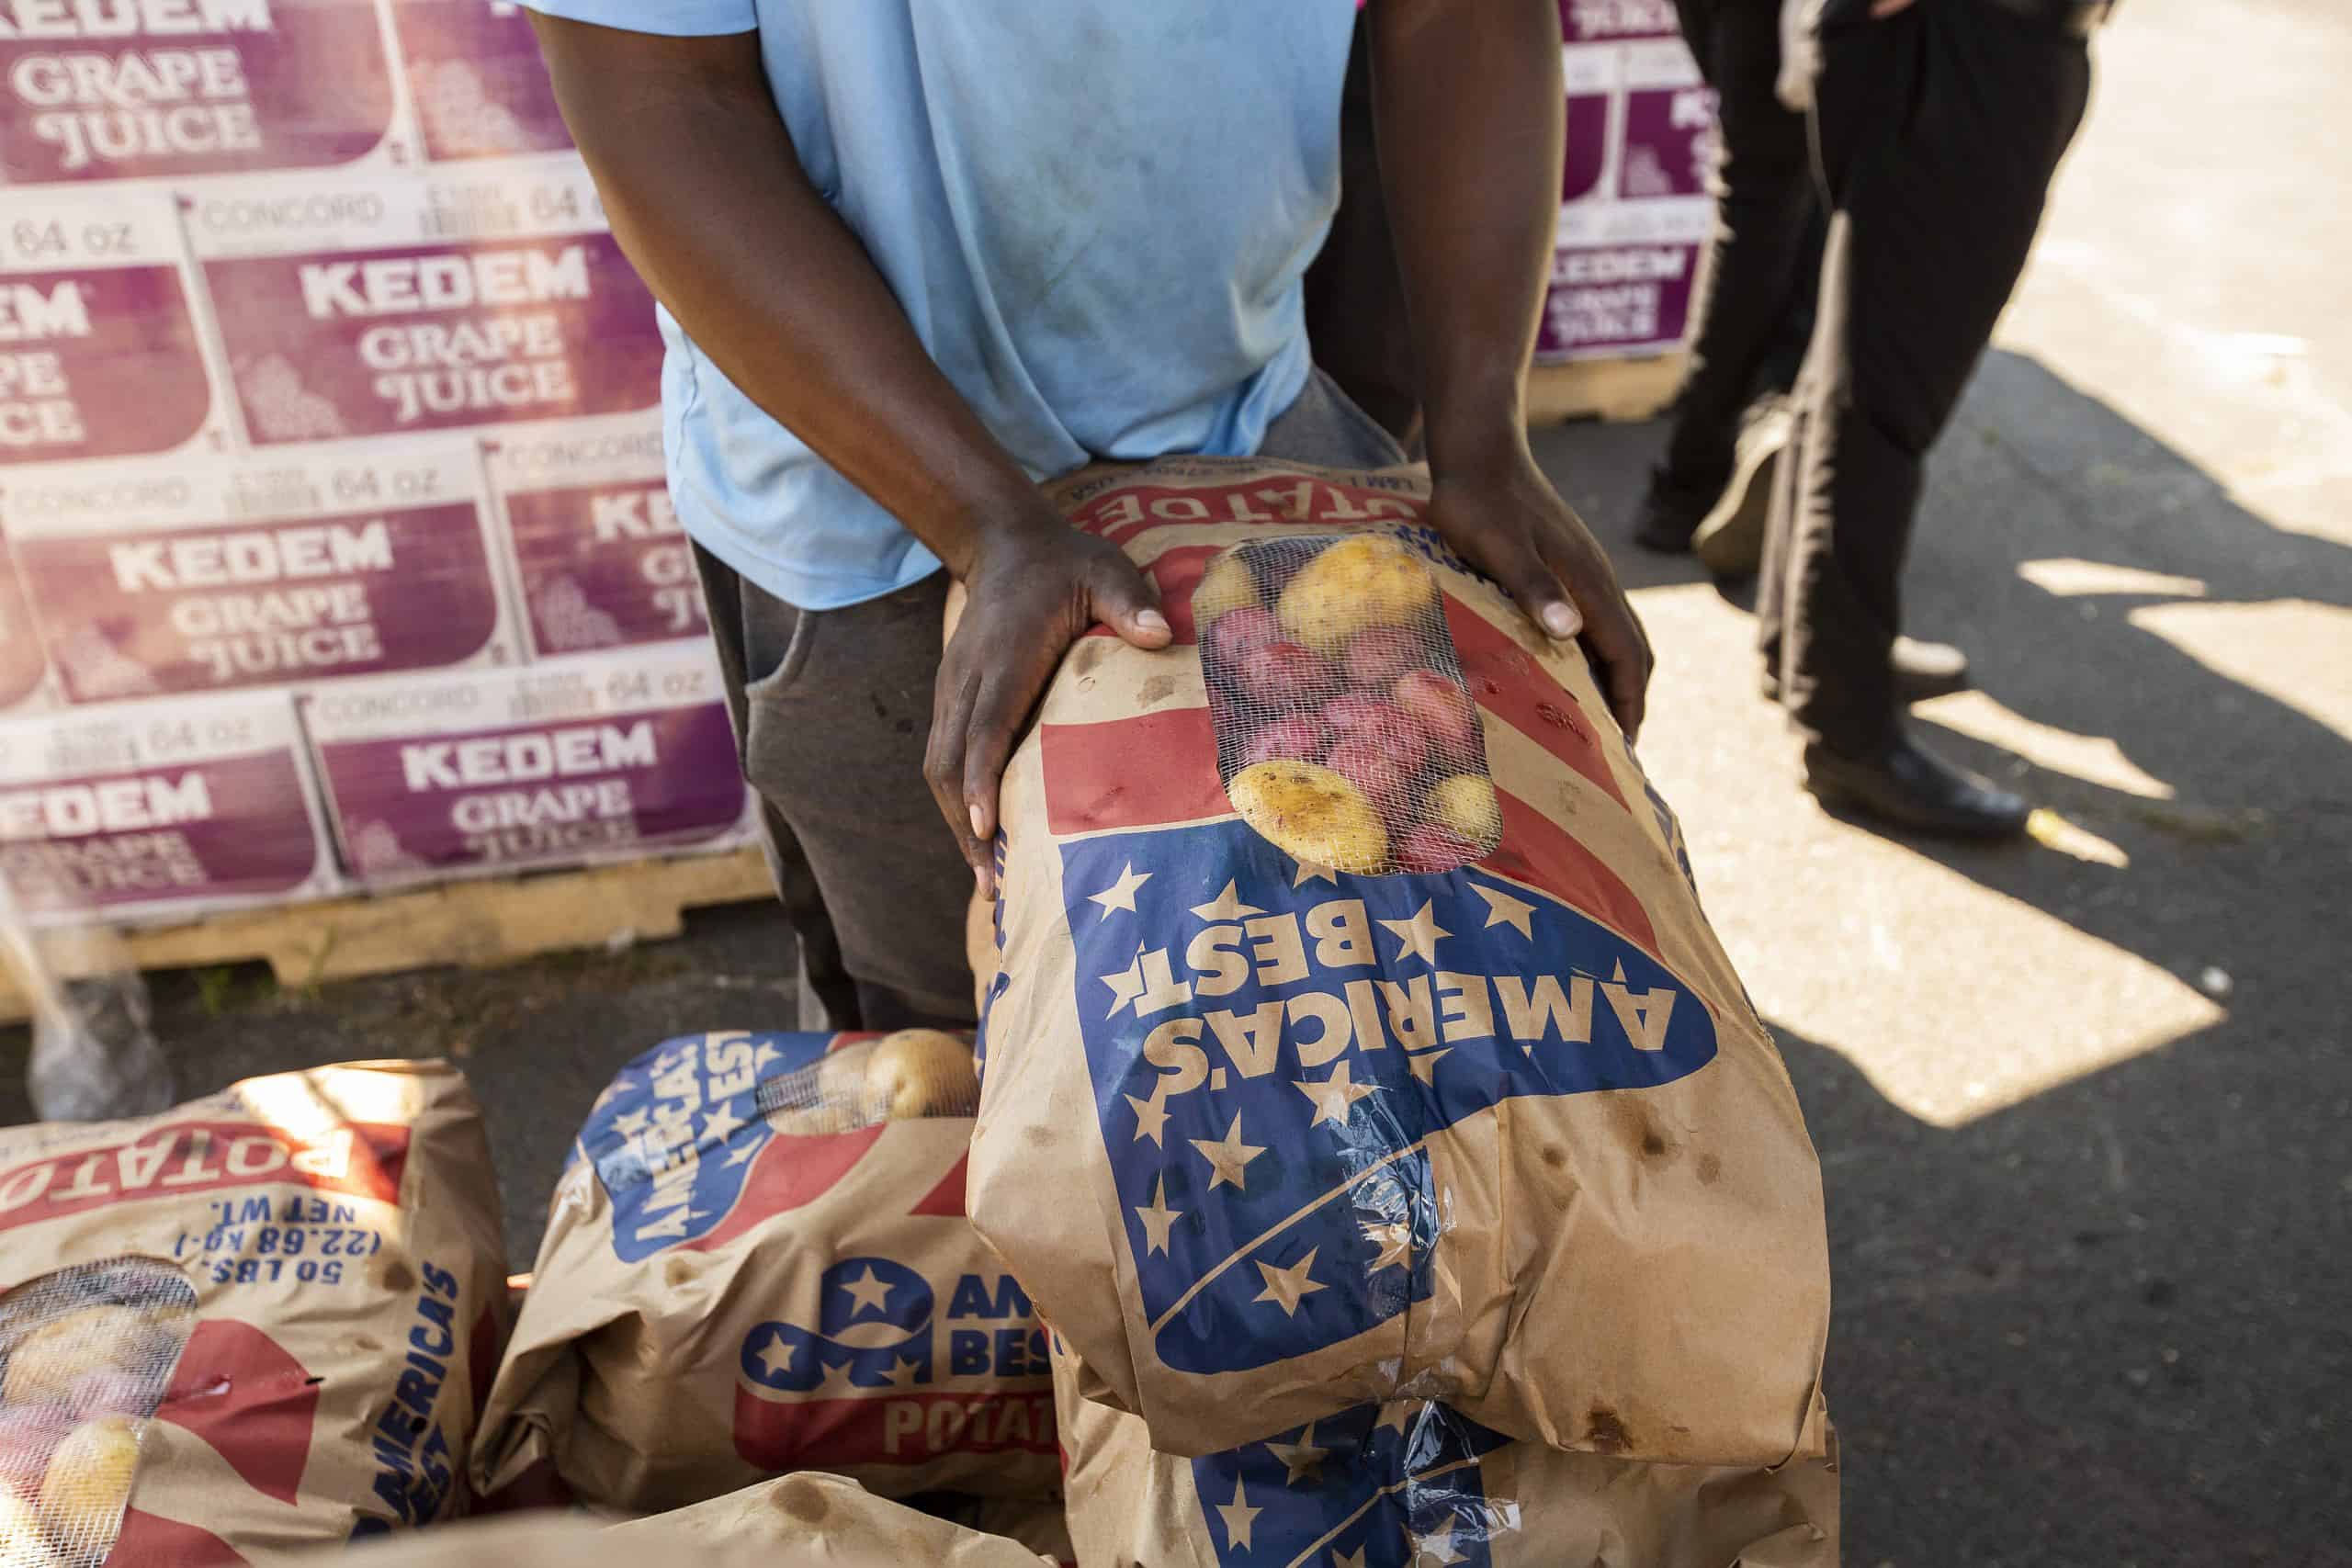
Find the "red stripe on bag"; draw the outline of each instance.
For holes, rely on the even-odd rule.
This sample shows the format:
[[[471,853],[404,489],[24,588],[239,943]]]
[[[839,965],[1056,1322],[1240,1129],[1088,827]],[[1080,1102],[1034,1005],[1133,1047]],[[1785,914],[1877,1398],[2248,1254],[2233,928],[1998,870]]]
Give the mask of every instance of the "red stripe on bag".
[[[107,1560],[146,1568],[243,1568],[248,1561],[214,1534],[194,1526],[132,1509],[126,1510],[120,1529]]]
[[[838,1134],[776,1134],[761,1149],[730,1211],[707,1235],[676,1244],[681,1250],[715,1251],[777,1214],[805,1206],[829,1193],[859,1163],[888,1130],[885,1123]]]
[[[1659,945],[1645,908],[1630,886],[1590,850],[1530,805],[1507,792],[1497,790],[1504,823],[1500,846],[1478,864],[1558,897],[1576,909],[1605,923],[1655,956]]]
[[[1222,546],[1187,546],[1167,550],[1143,568],[1158,588],[1160,605],[1172,631],[1174,646],[1190,646],[1198,640],[1191,604],[1207,562],[1222,552]],[[1117,635],[1108,626],[1098,623],[1082,635],[1091,637],[1109,637]]]
[[[928,1194],[909,1211],[910,1215],[952,1218],[964,1218],[967,1213],[967,1199],[968,1156],[968,1152],[958,1157],[953,1168]]]
[[[1302,473],[1282,477],[1262,477],[1225,485],[1127,485],[1078,506],[1069,515],[1072,525],[1117,544],[1153,528],[1176,526],[1363,525],[1415,523],[1420,520],[1422,503],[1414,496],[1340,484]]]
[[[1233,811],[1217,772],[1217,744],[1208,708],[1202,706],[1172,709],[1096,724],[1039,726],[1048,829],[1056,837],[1105,829],[1162,826],[1230,815]]]
[[[1484,616],[1448,595],[1445,601],[1448,626],[1462,663],[1468,688],[1478,705],[1511,726],[1547,752],[1603,790],[1621,808],[1627,805],[1594,732],[1594,722],[1547,670]]]
[[[297,1502],[311,1446],[321,1385],[300,1361],[264,1332],[243,1322],[224,1318],[201,1320],[191,1333],[156,1416],[211,1445],[253,1490],[288,1506]]]
[[[737,1455],[760,1470],[782,1472],[815,1465],[920,1465],[949,1454],[1028,1453],[1043,1456],[1057,1452],[1051,1393],[903,1393],[879,1388],[858,1399],[772,1401],[739,1385],[735,1399],[734,1435]]]

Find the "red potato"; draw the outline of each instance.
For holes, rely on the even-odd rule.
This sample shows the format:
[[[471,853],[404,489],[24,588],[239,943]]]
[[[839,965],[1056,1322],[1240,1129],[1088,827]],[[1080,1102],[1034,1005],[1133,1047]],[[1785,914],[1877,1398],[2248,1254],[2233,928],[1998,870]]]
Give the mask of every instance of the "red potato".
[[[1477,846],[1452,829],[1425,821],[1415,826],[1392,842],[1392,854],[1399,870],[1410,873],[1433,874],[1447,872],[1476,861],[1480,852]]]
[[[1309,715],[1295,715],[1274,720],[1258,730],[1243,751],[1241,766],[1275,761],[1319,761],[1333,740],[1333,732],[1324,722]]]
[[[1254,606],[1229,609],[1206,628],[1205,649],[1213,661],[1225,671],[1239,672],[1260,650],[1281,640],[1282,634],[1272,612]]]
[[[1364,693],[1348,693],[1324,705],[1323,720],[1344,738],[1364,738],[1377,742],[1407,774],[1418,774],[1429,760],[1430,733],[1419,719],[1392,702]]]
[[[1346,778],[1393,824],[1410,815],[1414,803],[1414,771],[1404,767],[1379,737],[1361,732],[1342,737],[1325,758],[1323,765]]]
[[[1341,660],[1344,674],[1354,686],[1386,689],[1396,678],[1416,667],[1423,658],[1420,641],[1409,628],[1399,626],[1376,626],[1358,632],[1348,640]]]
[[[1260,648],[1231,668],[1245,694],[1267,712],[1292,711],[1318,705],[1337,685],[1336,672],[1325,658],[1295,643],[1277,641]]]
[[[1422,723],[1435,745],[1457,758],[1469,756],[1479,733],[1476,707],[1470,695],[1450,678],[1438,671],[1424,668],[1411,671],[1399,678],[1392,691],[1396,704]]]

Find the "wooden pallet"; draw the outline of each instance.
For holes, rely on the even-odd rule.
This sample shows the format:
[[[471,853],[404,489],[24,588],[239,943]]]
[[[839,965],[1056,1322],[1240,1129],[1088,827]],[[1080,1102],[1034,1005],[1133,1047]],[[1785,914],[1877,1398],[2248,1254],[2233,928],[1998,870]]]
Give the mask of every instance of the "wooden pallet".
[[[1597,418],[1616,423],[1649,420],[1660,414],[1676,396],[1688,366],[1688,353],[1678,352],[1644,359],[1600,359],[1533,367],[1526,392],[1530,423],[1553,423],[1578,418]]]
[[[280,985],[290,987],[447,964],[491,966],[555,951],[596,948],[625,941],[662,939],[681,934],[685,909],[770,898],[774,890],[758,848],[725,853],[646,861],[499,879],[453,882],[411,892],[350,897],[228,913],[177,925],[135,928],[123,933],[132,959],[143,971],[266,961]],[[12,978],[0,974],[0,1021],[27,1017],[25,998]],[[51,960],[70,976],[74,959],[62,943]]]

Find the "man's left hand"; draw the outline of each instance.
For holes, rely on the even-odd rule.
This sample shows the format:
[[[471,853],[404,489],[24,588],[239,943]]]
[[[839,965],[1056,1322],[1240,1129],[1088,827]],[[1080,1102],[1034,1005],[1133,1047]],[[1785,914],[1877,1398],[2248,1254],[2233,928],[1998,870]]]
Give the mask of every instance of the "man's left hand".
[[[1524,453],[1487,472],[1438,475],[1432,489],[1430,521],[1461,555],[1507,589],[1537,625],[1555,639],[1579,638],[1593,662],[1609,705],[1629,742],[1638,736],[1653,660],[1647,637],[1600,545],[1533,462]]]

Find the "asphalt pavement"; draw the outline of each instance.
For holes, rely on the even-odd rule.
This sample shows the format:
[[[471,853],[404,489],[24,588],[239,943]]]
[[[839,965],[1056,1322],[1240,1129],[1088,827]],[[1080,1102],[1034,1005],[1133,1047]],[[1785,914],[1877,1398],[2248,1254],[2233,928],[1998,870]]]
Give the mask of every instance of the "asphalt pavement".
[[[1706,905],[1782,1043],[1823,1158],[1838,1298],[1827,1386],[1846,1441],[1847,1561],[1858,1568],[2352,1563],[2352,1060],[2347,1060],[2347,872],[2352,872],[2352,317],[2340,303],[2352,227],[2342,203],[2352,16],[2320,0],[2127,0],[2098,48],[2100,82],[2027,280],[1933,468],[1907,591],[1912,628],[1970,649],[1977,689],[1921,708],[1920,733],[2051,807],[2040,842],[1962,850],[1872,834],[1824,817],[1796,787],[1795,748],[1758,695],[1747,612],[1690,563],[1618,551],[1661,658],[1642,756],[1683,817]],[[791,1019],[790,940],[773,911],[753,907],[698,917],[683,941],[478,973],[398,976],[290,994],[242,969],[160,977],[160,1026],[191,1093],[248,1073],[380,1055],[454,1055],[469,1067],[492,1120],[518,1269],[527,1265],[569,1135],[617,1062],[666,1034]],[[1579,425],[1543,433],[1538,450],[1569,497],[1618,548],[1659,428]],[[20,1083],[0,1084],[0,1121],[26,1116]]]

